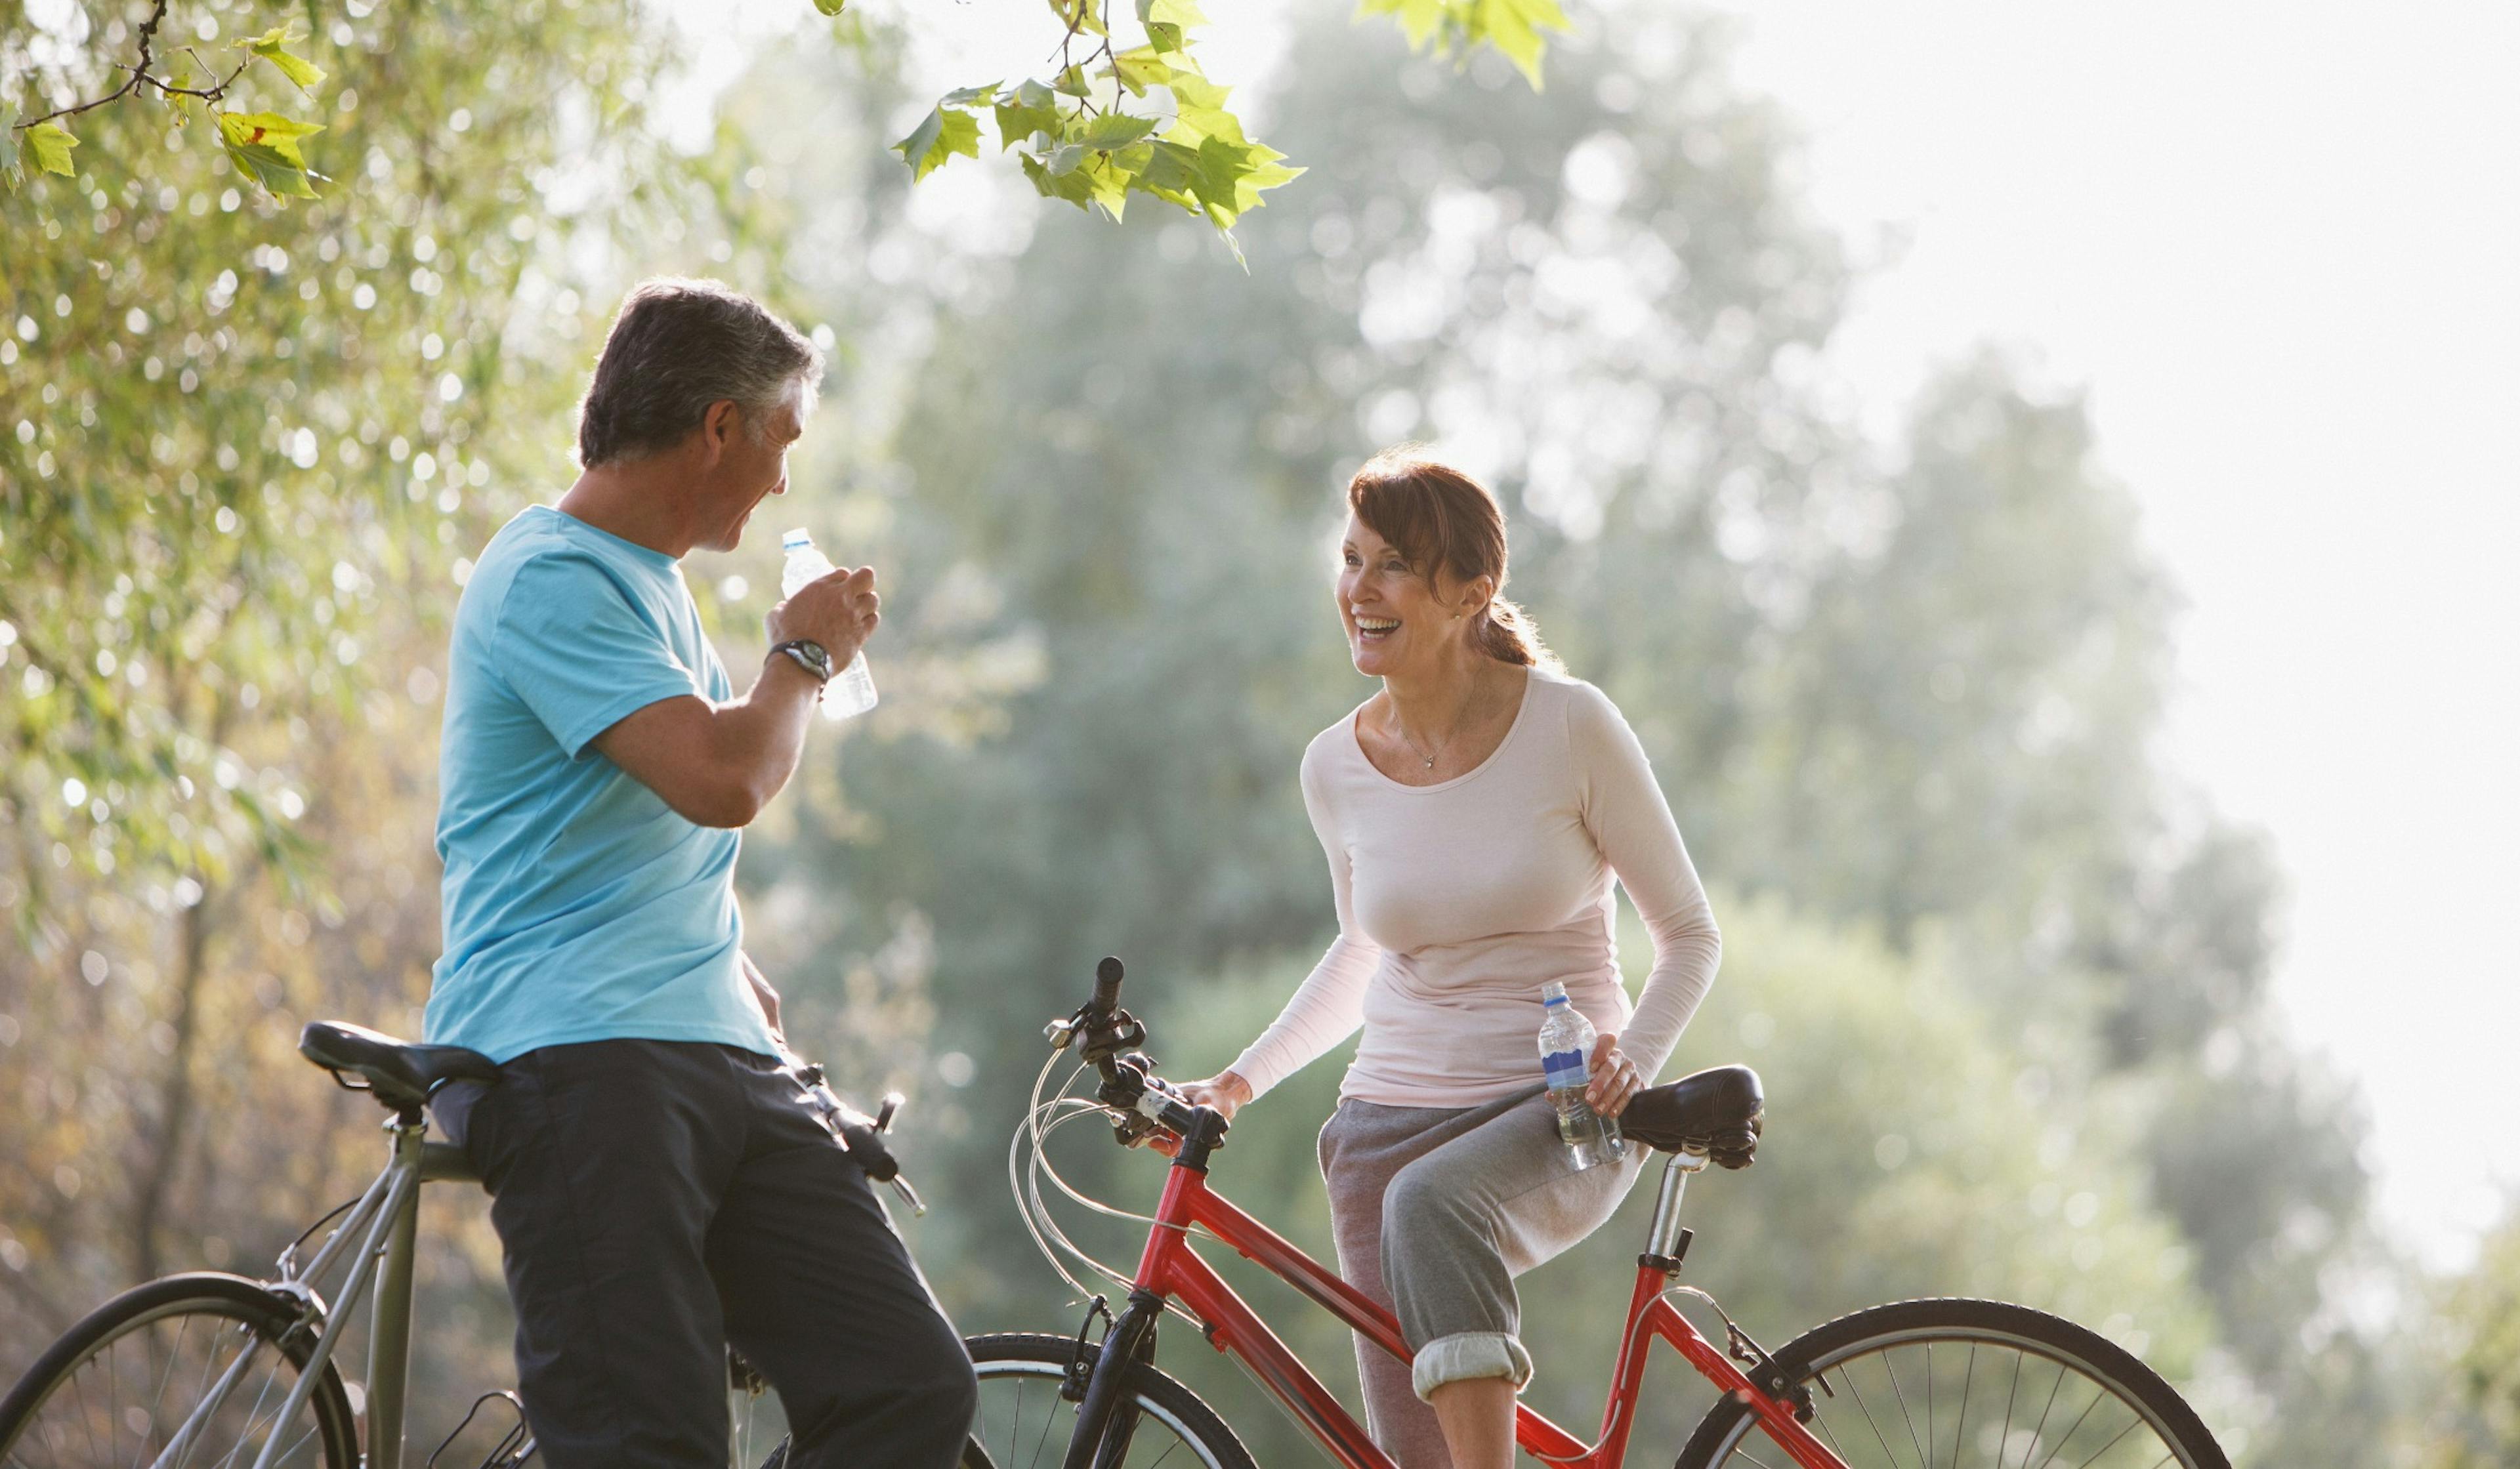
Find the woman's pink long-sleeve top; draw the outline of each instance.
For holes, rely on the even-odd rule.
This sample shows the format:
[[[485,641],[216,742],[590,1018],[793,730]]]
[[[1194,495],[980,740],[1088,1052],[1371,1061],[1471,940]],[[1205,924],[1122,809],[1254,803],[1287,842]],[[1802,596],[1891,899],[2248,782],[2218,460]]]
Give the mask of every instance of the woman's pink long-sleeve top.
[[[1364,1026],[1364,1038],[1340,1094],[1388,1106],[1477,1106],[1540,1082],[1541,985],[1555,979],[1598,1031],[1619,1033],[1621,1046],[1649,1081],[1658,1073],[1714,978],[1722,944],[1708,902],[1640,742],[1612,702],[1589,683],[1533,669],[1518,715],[1498,749],[1476,770],[1437,785],[1409,787],[1374,770],[1357,741],[1353,714],[1313,738],[1300,765],[1307,812],[1328,859],[1340,933],[1275,1021],[1231,1066],[1259,1095]],[[1654,963],[1634,1004],[1623,989],[1615,957],[1613,879],[1626,888],[1653,940]]]

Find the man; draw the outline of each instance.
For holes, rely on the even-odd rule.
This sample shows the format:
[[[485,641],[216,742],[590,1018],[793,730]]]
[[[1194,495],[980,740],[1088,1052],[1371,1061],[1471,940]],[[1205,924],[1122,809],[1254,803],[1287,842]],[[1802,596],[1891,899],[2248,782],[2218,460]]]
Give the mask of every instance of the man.
[[[785,458],[811,409],[822,364],[816,348],[756,303],[712,283],[654,281],[632,291],[611,330],[581,408],[578,479],[555,506],[530,507],[492,537],[465,588],[454,622],[441,762],[444,944],[426,1016],[428,1041],[473,1047],[503,1064],[498,1085],[450,1088],[435,1104],[441,1122],[484,1176],[518,1320],[517,1359],[527,1419],[553,1468],[724,1465],[728,1439],[724,1347],[731,1342],[777,1387],[793,1432],[790,1465],[945,1466],[957,1462],[977,1393],[970,1363],[860,1172],[780,1073],[779,997],[742,951],[733,878],[742,828],[793,772],[824,681],[850,660],[879,620],[872,568],[834,571],[768,611],[770,654],[741,698],[704,635],[677,561],[694,549],[735,550],[755,507],[786,489]]]

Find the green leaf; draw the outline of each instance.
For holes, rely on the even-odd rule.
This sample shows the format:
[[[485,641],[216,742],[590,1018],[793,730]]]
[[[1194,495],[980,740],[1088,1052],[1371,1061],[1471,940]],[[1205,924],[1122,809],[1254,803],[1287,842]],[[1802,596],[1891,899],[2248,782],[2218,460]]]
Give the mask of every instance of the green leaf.
[[[1102,208],[1117,223],[1123,218],[1131,177],[1129,171],[1117,164],[1110,154],[1094,158],[1080,173],[1087,179],[1090,190],[1090,203]]]
[[[1158,55],[1157,48],[1151,44],[1116,54],[1109,70],[1118,82],[1134,95],[1143,95],[1148,86],[1165,84],[1173,74],[1171,67]]]
[[[1070,32],[1083,31],[1098,35],[1107,35],[1101,0],[1051,0],[1052,9],[1061,22]]]
[[[1520,70],[1536,91],[1542,86],[1541,63],[1546,44],[1543,32],[1568,30],[1568,22],[1555,0],[1360,0],[1360,14],[1396,16],[1414,49],[1462,53],[1481,44],[1492,45]]]
[[[1105,112],[1085,121],[1069,133],[1067,141],[1095,150],[1111,150],[1139,142],[1153,131],[1157,119],[1115,112]]]
[[[994,82],[984,85],[960,89],[950,92],[940,99],[939,106],[949,108],[969,108],[994,101],[1001,83]]]
[[[846,0],[812,0],[817,10],[826,17],[839,17],[845,8]]]
[[[977,157],[978,123],[968,111],[957,109],[949,110],[941,105],[930,111],[910,136],[893,145],[893,151],[900,153],[914,172],[914,181],[922,179],[956,154]]]
[[[1142,22],[1148,25],[1163,24],[1185,27],[1208,23],[1209,19],[1192,0],[1138,0],[1138,12]]]
[[[324,129],[322,124],[305,123],[268,112],[248,114],[221,111],[217,115],[222,145],[237,167],[275,197],[315,198],[311,180],[318,178],[307,165],[298,141]]]
[[[290,24],[273,27],[259,36],[239,41],[236,45],[270,63],[302,91],[311,95],[313,90],[327,76],[323,68],[286,50],[286,45],[292,38]]]
[[[1045,197],[1062,199],[1084,208],[1090,202],[1093,190],[1092,180],[1080,171],[1072,169],[1062,174],[1052,174],[1045,162],[1028,155],[1018,155],[1024,171],[1037,190]]]
[[[75,171],[69,151],[78,145],[78,140],[59,124],[47,120],[22,131],[22,146],[25,156],[38,170],[72,177]]]
[[[1149,42],[1147,49],[1160,53],[1179,53],[1185,51],[1188,43],[1182,26],[1164,23],[1152,23],[1145,27]]]
[[[1424,49],[1449,18],[1455,6],[1447,0],[1361,0],[1359,10],[1362,15],[1387,14],[1397,16],[1413,49]],[[1480,0],[1462,0],[1463,10],[1474,7]]]
[[[1003,151],[1028,139],[1038,132],[1058,133],[1061,124],[1057,105],[1057,93],[1039,81],[1026,80],[995,104],[995,119]]]
[[[1056,91],[1080,98],[1088,97],[1091,92],[1091,85],[1087,78],[1082,65],[1073,65],[1061,70],[1054,84]]]
[[[14,194],[21,188],[22,175],[20,160],[19,130],[17,125],[20,112],[15,107],[0,106],[0,186]]]
[[[1478,20],[1469,37],[1474,42],[1483,36],[1520,69],[1535,92],[1543,87],[1541,62],[1546,43],[1542,30],[1566,31],[1569,22],[1554,0],[1476,0]]]

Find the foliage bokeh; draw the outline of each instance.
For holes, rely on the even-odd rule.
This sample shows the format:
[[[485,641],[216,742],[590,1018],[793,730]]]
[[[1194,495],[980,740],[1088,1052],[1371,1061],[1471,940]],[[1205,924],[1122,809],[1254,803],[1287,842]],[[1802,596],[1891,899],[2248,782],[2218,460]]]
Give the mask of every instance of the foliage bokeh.
[[[2282,894],[2270,852],[2152,766],[2176,604],[2077,399],[2030,392],[1999,353],[1949,366],[1891,443],[1865,435],[1828,378],[1825,350],[1857,271],[1791,184],[1791,123],[1728,77],[1720,29],[1616,9],[1551,49],[1545,92],[1485,52],[1457,68],[1326,5],[1300,11],[1267,107],[1273,135],[1315,167],[1239,227],[1247,274],[1195,223],[1133,215],[1116,230],[982,184],[959,205],[917,197],[886,146],[920,111],[890,32],[764,53],[696,156],[662,142],[663,22],[605,5],[469,3],[344,16],[326,105],[361,185],[280,210],[136,107],[85,128],[95,170],[7,200],[0,427],[0,722],[10,837],[0,853],[0,1292],[13,1302],[0,1377],[111,1289],[162,1268],[259,1265],[375,1162],[371,1115],[291,1055],[295,1023],[320,1013],[411,1028],[436,940],[429,832],[443,626],[468,556],[502,518],[565,485],[569,405],[613,291],[648,270],[723,275],[822,330],[836,364],[784,512],[885,570],[881,709],[817,739],[789,796],[749,834],[742,872],[751,948],[788,994],[792,1032],[865,1094],[900,1086],[931,1215],[911,1236],[966,1329],[1072,1329],[1077,1309],[1020,1240],[1001,1165],[1044,1017],[1072,1005],[1096,956],[1119,952],[1173,1074],[1213,1070],[1267,1017],[1328,937],[1327,884],[1291,780],[1302,742],[1363,696],[1329,616],[1327,546],[1341,470],[1388,440],[1428,436],[1496,483],[1514,522],[1514,595],[1637,725],[1722,906],[1727,968],[1675,1066],[1748,1058],[1768,1076],[1776,1114],[1760,1167],[1696,1185],[1691,1274],[1765,1337],[1897,1294],[1983,1291],[2066,1311],[2137,1348],[2190,1389],[2241,1463],[2361,1463],[2416,1453],[2430,1410],[2357,1299],[2401,1278],[2370,1234],[2354,1099],[2286,1043],[2265,996]],[[473,1197],[433,1199],[418,1436],[505,1376],[496,1254]],[[1581,1423],[1642,1215],[1637,1203],[1531,1293],[1542,1406]],[[1311,1136],[1336,1091],[1327,1059],[1244,1115],[1219,1180],[1303,1244],[1328,1248]],[[691,563],[730,665],[756,654],[769,551]],[[1270,1463],[1309,1450],[1187,1337],[1164,1359],[1215,1398]],[[2502,1432],[2489,1293],[2464,1298],[2470,1438]],[[1060,1156],[1118,1203],[1152,1197],[1149,1162],[1096,1141]],[[1289,1338],[1340,1384],[1346,1344],[1282,1292],[1248,1282]],[[268,23],[258,7],[209,5],[237,32]],[[23,9],[0,24],[0,56],[23,54]],[[1653,1406],[1673,1442],[1689,1398]]]

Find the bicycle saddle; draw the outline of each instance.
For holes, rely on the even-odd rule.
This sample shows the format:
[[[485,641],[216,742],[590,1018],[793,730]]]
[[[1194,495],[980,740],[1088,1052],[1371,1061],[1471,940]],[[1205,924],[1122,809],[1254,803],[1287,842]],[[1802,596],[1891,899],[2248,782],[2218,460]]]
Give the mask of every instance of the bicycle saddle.
[[[460,1079],[496,1084],[500,1068],[485,1055],[463,1047],[409,1043],[348,1022],[315,1022],[305,1025],[298,1046],[301,1055],[331,1072],[341,1085],[373,1091],[381,1103],[397,1110],[418,1109],[441,1086]],[[353,1086],[343,1072],[362,1078],[365,1087]]]
[[[1674,1082],[1636,1092],[1619,1121],[1624,1135],[1663,1151],[1703,1150],[1719,1165],[1733,1170],[1752,1163],[1763,1119],[1764,1094],[1759,1076],[1748,1066],[1732,1065],[1702,1070]]]

